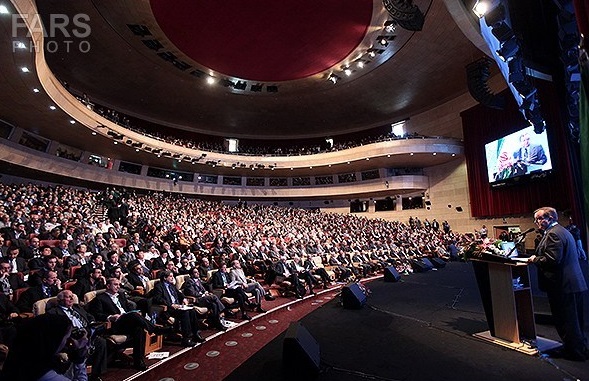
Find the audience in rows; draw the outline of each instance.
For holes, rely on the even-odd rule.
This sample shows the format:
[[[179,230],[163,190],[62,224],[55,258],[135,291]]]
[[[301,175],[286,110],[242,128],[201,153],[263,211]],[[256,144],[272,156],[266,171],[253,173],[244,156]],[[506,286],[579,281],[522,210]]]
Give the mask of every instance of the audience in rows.
[[[275,299],[271,293],[287,295],[289,291],[299,298],[306,293],[315,294],[314,288],[322,284],[325,289],[335,281],[345,282],[369,276],[392,264],[401,272],[411,272],[411,261],[424,256],[448,258],[457,256],[460,246],[468,244],[469,237],[452,232],[448,225],[411,218],[409,223],[299,209],[244,204],[231,205],[170,194],[154,193],[140,194],[130,191],[110,189],[100,192],[62,186],[16,185],[0,185],[0,308],[0,322],[19,323],[38,300],[56,296],[66,304],[74,294],[81,302],[89,291],[107,290],[86,306],[94,319],[112,322],[114,332],[132,335],[137,354],[144,342],[137,328],[181,335],[183,345],[190,346],[202,340],[200,318],[207,318],[209,327],[225,330],[224,318],[234,318],[234,310],[238,308],[244,321],[251,319],[248,312],[264,313],[263,301]],[[10,347],[14,342],[15,332],[0,325],[0,343]],[[200,316],[192,309],[184,308],[189,303],[208,309],[207,316]],[[137,369],[145,369],[142,357],[135,355],[134,364]],[[182,288],[174,282],[180,274],[186,276]],[[155,305],[168,306],[165,315]],[[172,320],[181,323],[167,327]]]

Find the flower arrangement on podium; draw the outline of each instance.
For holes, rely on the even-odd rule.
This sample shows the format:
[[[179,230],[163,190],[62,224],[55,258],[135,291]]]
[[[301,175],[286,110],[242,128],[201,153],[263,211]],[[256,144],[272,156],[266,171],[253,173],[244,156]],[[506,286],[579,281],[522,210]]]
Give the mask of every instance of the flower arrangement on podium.
[[[487,238],[483,240],[476,240],[472,242],[469,246],[464,249],[462,255],[464,260],[467,261],[471,259],[500,260],[507,260],[509,252],[502,250],[502,240],[494,240]]]

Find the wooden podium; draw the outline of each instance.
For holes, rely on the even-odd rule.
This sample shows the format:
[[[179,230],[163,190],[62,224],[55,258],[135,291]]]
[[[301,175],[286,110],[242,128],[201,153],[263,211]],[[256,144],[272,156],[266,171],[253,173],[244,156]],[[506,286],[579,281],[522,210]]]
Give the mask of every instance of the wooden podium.
[[[489,327],[489,331],[474,334],[475,337],[531,355],[561,346],[559,342],[543,338],[537,336],[534,318],[533,304],[529,272],[527,263],[507,260],[502,262],[473,259],[472,261],[485,313]]]

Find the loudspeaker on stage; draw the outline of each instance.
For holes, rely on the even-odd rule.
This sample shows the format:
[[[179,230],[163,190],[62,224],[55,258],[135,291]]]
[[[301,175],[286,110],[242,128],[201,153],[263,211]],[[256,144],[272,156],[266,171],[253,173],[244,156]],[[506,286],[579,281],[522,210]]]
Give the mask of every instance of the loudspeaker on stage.
[[[399,281],[401,277],[394,266],[389,266],[384,269],[384,281],[387,282],[397,282]]]
[[[299,322],[292,322],[286,332],[283,344],[283,363],[284,371],[292,375],[296,374],[298,379],[310,379],[319,374],[321,357],[319,344],[303,325]]]
[[[366,296],[357,283],[350,283],[342,288],[342,303],[344,308],[349,309],[361,309],[366,302]]]

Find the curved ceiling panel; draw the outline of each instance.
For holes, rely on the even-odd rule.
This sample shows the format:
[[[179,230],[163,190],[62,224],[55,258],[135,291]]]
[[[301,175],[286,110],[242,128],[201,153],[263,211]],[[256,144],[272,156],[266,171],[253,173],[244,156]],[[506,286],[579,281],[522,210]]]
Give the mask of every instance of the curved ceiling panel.
[[[200,64],[230,76],[251,80],[270,82],[300,79],[325,71],[342,60],[360,44],[371,21],[373,9],[373,0],[267,0],[245,1],[241,0],[209,1],[179,0],[150,0],[153,13],[159,25],[166,35],[181,51]]]

